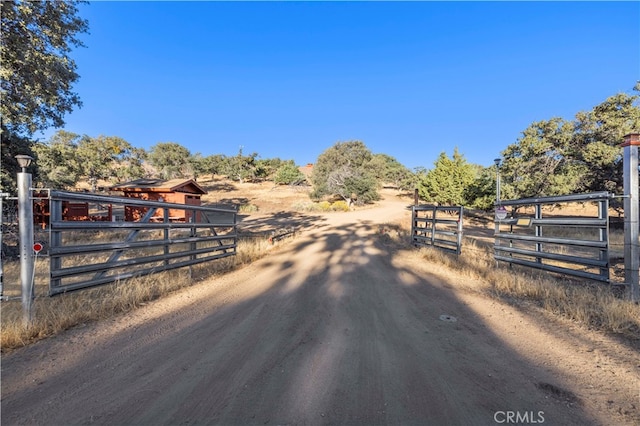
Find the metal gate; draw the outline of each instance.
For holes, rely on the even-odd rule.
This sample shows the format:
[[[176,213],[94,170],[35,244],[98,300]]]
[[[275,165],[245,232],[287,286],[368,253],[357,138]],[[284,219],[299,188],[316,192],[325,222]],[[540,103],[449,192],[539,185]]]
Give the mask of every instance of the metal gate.
[[[457,206],[413,205],[412,210],[412,227],[411,234],[414,245],[419,246],[432,246],[451,251],[453,251],[457,254],[461,253],[463,226],[463,206]]]
[[[50,246],[49,250],[51,279],[50,288],[51,295],[126,279],[133,277],[187,266],[235,255],[237,239],[236,228],[236,210],[150,201],[144,201],[123,197],[113,197],[55,191],[51,191]],[[110,221],[63,220],[63,205],[65,201],[88,202],[100,206],[110,205],[114,211],[128,207],[145,209],[146,213],[140,220],[133,222],[119,221],[112,217]],[[169,221],[169,209],[189,211],[185,216],[191,218],[191,222]],[[154,216],[156,209],[164,213],[161,218]]]
[[[31,193],[32,203],[40,205],[40,209],[34,209],[34,231],[36,244],[41,248],[40,256],[49,259],[49,296],[123,280],[133,277],[197,264],[235,255],[237,244],[237,210],[142,200],[135,198],[109,196],[50,190],[40,194]],[[135,221],[124,221],[124,211],[129,207],[144,212],[143,217]],[[172,220],[169,215],[169,211],[184,210],[183,220]],[[3,231],[10,225],[5,222],[10,218],[4,216]],[[10,201],[5,198],[4,213]],[[2,269],[0,262],[0,278]]]
[[[605,282],[609,282],[609,222],[608,217],[609,201],[612,196],[608,191],[562,196],[531,198],[503,201],[496,205],[494,256],[496,260],[564,274]],[[597,213],[591,216],[580,216],[573,214],[551,214],[543,207],[578,203],[596,203]],[[508,217],[500,218],[499,210],[506,214],[504,207],[511,207],[511,212]],[[533,209],[529,213],[521,210],[526,208]]]

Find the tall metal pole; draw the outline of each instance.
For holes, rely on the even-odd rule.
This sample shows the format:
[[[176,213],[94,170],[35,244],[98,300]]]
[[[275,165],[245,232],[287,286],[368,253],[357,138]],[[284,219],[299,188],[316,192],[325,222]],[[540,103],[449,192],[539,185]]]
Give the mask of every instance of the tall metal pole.
[[[3,289],[4,289],[3,282],[3,267],[2,254],[1,252],[3,247],[2,242],[2,229],[0,229],[0,300],[2,300],[4,296]],[[9,195],[6,193],[0,193],[0,226],[2,226],[4,218],[3,217],[3,203],[4,197]]]
[[[34,240],[33,235],[33,203],[31,197],[31,193],[32,177],[30,173],[26,173],[24,167],[21,172],[17,174],[19,221],[20,251],[20,266],[21,288],[21,295],[23,311],[23,321],[25,326],[30,324],[31,320],[31,312],[33,296],[32,291],[33,270],[34,266],[33,249]]]
[[[496,235],[500,233],[500,228],[501,226],[500,221],[501,217],[498,217],[498,210],[501,205],[500,190],[500,169],[501,159],[497,157],[494,161],[496,168],[496,206],[494,223],[495,229],[495,233]],[[500,244],[497,238],[494,243],[494,247]],[[496,267],[497,265],[497,259],[496,261]]]
[[[500,185],[501,187],[500,176],[500,169],[501,159],[497,157],[494,161],[494,162],[496,166],[496,202],[499,206],[501,199],[501,190]]]
[[[640,302],[639,274],[640,263],[640,238],[639,233],[640,211],[639,180],[638,175],[639,171],[638,166],[638,148],[640,145],[640,134],[636,133],[624,135],[623,148],[624,197],[624,228],[625,282],[628,286],[631,300],[636,302]]]

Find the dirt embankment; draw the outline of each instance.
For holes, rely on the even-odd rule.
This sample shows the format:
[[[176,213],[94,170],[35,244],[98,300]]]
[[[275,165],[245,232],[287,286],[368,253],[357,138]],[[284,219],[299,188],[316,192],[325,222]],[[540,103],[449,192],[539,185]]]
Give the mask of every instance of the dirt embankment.
[[[220,278],[200,284],[113,320],[80,328],[2,356],[2,424],[139,424],[364,424],[418,424],[451,425],[531,423],[558,425],[639,424],[640,358],[635,351],[597,333],[560,321],[552,321],[469,291],[466,277],[442,274],[432,265],[419,263],[416,257],[388,246],[377,236],[380,224],[407,219],[406,202],[389,198],[378,208],[351,213],[324,215],[309,223],[301,235],[266,258]]]

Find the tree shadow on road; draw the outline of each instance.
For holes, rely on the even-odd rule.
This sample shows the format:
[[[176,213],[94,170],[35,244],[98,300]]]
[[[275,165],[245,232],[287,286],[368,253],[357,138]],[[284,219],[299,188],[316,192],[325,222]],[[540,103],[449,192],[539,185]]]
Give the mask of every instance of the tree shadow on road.
[[[328,219],[321,215],[316,215],[294,212],[281,212],[264,216],[259,216],[239,215],[238,228],[240,234],[246,236],[267,234],[271,232],[286,229],[292,229],[297,233],[306,232],[325,223]]]

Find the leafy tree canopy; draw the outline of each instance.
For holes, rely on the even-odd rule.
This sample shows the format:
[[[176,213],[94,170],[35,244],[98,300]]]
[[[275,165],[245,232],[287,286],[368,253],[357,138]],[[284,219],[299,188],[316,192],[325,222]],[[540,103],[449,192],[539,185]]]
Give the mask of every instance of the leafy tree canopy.
[[[474,168],[471,164],[467,162],[463,155],[455,148],[451,159],[443,151],[434,164],[435,167],[419,177],[418,190],[420,197],[430,202],[437,203],[441,205],[461,205],[465,204],[465,192],[475,179],[475,173]]]
[[[295,169],[295,164],[293,160],[287,161],[281,159],[277,157],[276,158],[262,159],[256,159],[256,177],[260,179],[273,180],[275,179],[275,176],[278,170],[286,164],[292,164]]]
[[[282,163],[275,173],[274,178],[274,183],[277,184],[294,185],[303,183],[306,179],[305,175],[303,174],[295,164],[293,160]]]
[[[622,166],[622,149],[620,145],[624,135],[640,129],[640,108],[637,104],[639,96],[621,93],[610,97],[590,111],[577,113],[573,121],[566,121],[560,118],[555,118],[534,123],[524,130],[517,142],[508,146],[502,153],[504,161],[501,171],[503,178],[503,189],[513,198],[558,195],[579,192],[601,191],[606,190],[621,194],[623,185]]]
[[[526,129],[517,143],[509,146],[503,151],[504,161],[501,171],[502,175],[509,178],[511,189],[517,194],[534,194],[540,196],[547,196],[565,194],[570,192],[575,188],[579,174],[579,167],[568,159],[567,155],[571,147],[571,142],[574,130],[574,125],[559,118],[554,118],[547,121],[535,122]]]
[[[36,156],[29,138],[37,131],[46,129],[51,126],[60,127],[64,124],[63,116],[81,103],[77,94],[72,91],[72,85],[80,78],[76,71],[76,65],[69,55],[73,47],[84,46],[77,36],[88,31],[88,22],[78,17],[78,1],[34,1],[2,0],[0,4],[0,85],[0,125],[2,158],[1,179],[3,191],[16,191],[16,173],[20,170],[14,155],[21,154]]]
[[[192,155],[188,158],[187,165],[186,169],[190,171],[195,181],[201,176],[208,173],[209,163],[205,156],[204,158],[199,152]]]
[[[47,143],[38,143],[33,147],[37,155],[36,161],[37,163],[37,172],[34,178],[34,182],[38,185],[48,188],[55,188],[68,189],[74,187],[82,175],[82,168],[77,150],[77,145],[81,138],[80,135],[62,130],[53,135]]]
[[[349,203],[354,202],[361,204],[380,199],[377,190],[378,183],[370,165],[373,155],[362,141],[349,141],[347,142],[339,142],[325,151],[319,156],[312,172],[311,179],[314,189],[311,195],[313,199],[319,199],[325,196],[339,196]]]
[[[477,165],[473,165],[475,176],[474,181],[465,189],[464,194],[465,204],[475,208],[488,211],[493,209],[496,198],[496,166],[484,167]]]
[[[413,180],[412,179],[413,175],[409,169],[408,169],[392,156],[385,154],[374,154],[369,165],[378,182],[394,186],[399,189],[409,189],[413,187]]]
[[[36,154],[32,148],[32,142],[26,137],[15,133],[11,130],[2,125],[0,135],[0,145],[1,165],[0,170],[1,188],[2,192],[13,193],[17,190],[16,175],[19,170],[19,167],[15,155],[20,154],[29,155],[35,158]],[[31,164],[29,171],[33,173],[37,165]]]
[[[192,171],[191,155],[190,151],[180,144],[173,142],[160,142],[150,148],[147,158],[150,163],[158,172],[162,179],[171,179],[185,177]]]
[[[585,174],[576,188],[580,191],[593,191],[606,190],[618,193],[623,193],[622,150],[620,146],[625,134],[640,131],[640,107],[638,103],[640,96],[621,93],[608,98],[602,103],[594,107],[591,111],[577,113],[575,120],[575,130],[570,157],[573,161],[580,165]]]
[[[130,155],[132,148],[130,144],[125,140],[116,136],[99,136],[96,138],[92,138],[85,135],[80,140],[78,144],[77,153],[82,169],[82,174],[89,181],[92,191],[96,192],[98,180],[107,180],[113,177],[117,176],[117,166],[130,159]]]
[[[211,155],[204,157],[203,162],[204,173],[215,174],[222,174],[226,166],[227,158],[224,154],[216,154],[215,155]]]
[[[243,155],[242,146],[236,156],[226,158],[222,172],[223,174],[227,175],[230,179],[241,183],[252,180],[258,175],[257,162],[258,153],[253,153],[250,155]]]
[[[27,1],[5,0],[0,3],[1,26],[0,51],[1,62],[0,69],[0,84],[3,100],[0,107],[3,126],[18,135],[29,136],[37,131],[46,129],[51,126],[60,127],[64,125],[63,116],[81,103],[79,96],[70,89],[79,78],[76,65],[69,55],[73,47],[84,46],[77,35],[88,32],[88,22],[78,16],[78,1],[57,0],[39,1]]]
[[[71,132],[60,130],[53,135],[47,142],[38,143],[34,146],[34,150],[37,154],[37,172],[34,180],[37,185],[52,188],[73,188],[81,178],[85,178],[91,185],[92,191],[96,191],[98,180],[110,180],[114,178],[121,181],[139,178],[145,175],[144,169],[142,165],[145,153],[143,149],[134,148],[122,138],[114,136],[100,136],[93,138],[87,135],[81,136]]]

